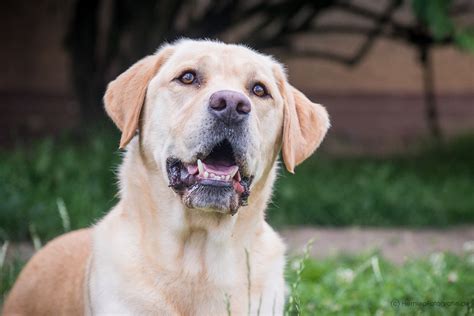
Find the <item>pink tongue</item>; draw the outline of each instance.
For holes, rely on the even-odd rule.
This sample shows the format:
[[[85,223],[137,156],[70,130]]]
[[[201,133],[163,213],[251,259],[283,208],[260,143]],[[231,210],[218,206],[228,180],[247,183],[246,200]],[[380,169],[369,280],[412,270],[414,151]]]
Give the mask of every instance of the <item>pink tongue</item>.
[[[205,167],[206,171],[211,172],[218,175],[223,175],[232,174],[237,168],[238,170],[238,166],[234,165],[230,166],[226,166],[221,164],[213,164],[203,163],[204,167]]]

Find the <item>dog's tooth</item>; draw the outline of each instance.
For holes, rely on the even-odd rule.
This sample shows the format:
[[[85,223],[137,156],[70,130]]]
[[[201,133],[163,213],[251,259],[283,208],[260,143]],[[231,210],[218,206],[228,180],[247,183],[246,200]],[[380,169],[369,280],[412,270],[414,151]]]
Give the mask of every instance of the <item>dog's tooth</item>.
[[[235,170],[231,172],[230,177],[233,178],[238,171],[239,168],[237,168],[239,167],[235,168]]]
[[[197,161],[197,162],[199,173],[200,174],[202,175],[204,172],[204,167],[202,162],[199,158]]]
[[[226,175],[225,178],[226,181],[230,181],[231,177],[230,175]]]
[[[204,173],[204,178],[209,178],[210,175],[209,174],[206,170]]]

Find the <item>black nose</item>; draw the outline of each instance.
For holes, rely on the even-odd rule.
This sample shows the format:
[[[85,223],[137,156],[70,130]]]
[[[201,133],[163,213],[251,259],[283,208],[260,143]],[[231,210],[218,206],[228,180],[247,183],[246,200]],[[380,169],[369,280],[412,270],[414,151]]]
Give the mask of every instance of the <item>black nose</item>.
[[[250,102],[247,97],[243,94],[235,91],[226,90],[222,90],[216,92],[211,95],[209,102],[209,110],[214,116],[228,125],[236,124],[241,122],[247,118],[251,110],[251,106]]]

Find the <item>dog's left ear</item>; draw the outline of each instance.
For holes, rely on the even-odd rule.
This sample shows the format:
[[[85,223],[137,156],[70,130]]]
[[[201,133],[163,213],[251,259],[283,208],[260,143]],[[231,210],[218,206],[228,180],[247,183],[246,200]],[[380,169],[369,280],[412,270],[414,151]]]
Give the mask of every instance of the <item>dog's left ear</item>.
[[[108,85],[104,98],[105,109],[107,113],[122,132],[120,143],[120,148],[124,148],[130,141],[136,133],[138,126],[140,115],[145,99],[148,84],[171,54],[173,49],[171,46],[165,46],[155,54],[144,58],[133,65]]]
[[[285,78],[280,84],[283,91],[284,107],[284,117],[282,147],[282,154],[285,165],[289,172],[294,173],[294,168],[306,159],[318,148],[324,137],[330,125],[328,113],[322,105],[311,102],[304,94],[289,84]]]

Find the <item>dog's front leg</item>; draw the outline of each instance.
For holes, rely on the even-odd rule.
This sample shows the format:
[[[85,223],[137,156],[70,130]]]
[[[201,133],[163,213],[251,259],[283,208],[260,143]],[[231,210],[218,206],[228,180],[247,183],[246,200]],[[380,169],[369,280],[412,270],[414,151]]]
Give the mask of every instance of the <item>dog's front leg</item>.
[[[274,263],[269,271],[262,294],[261,295],[252,307],[252,315],[273,315],[278,316],[283,314],[285,299],[284,292],[285,294],[285,285],[283,276],[284,264],[284,259],[283,257]]]
[[[102,315],[109,314],[134,315],[134,313],[126,301],[125,301],[120,292],[120,281],[118,277],[111,272],[91,264],[87,278],[88,279],[86,291],[85,296],[86,294],[86,315]]]

